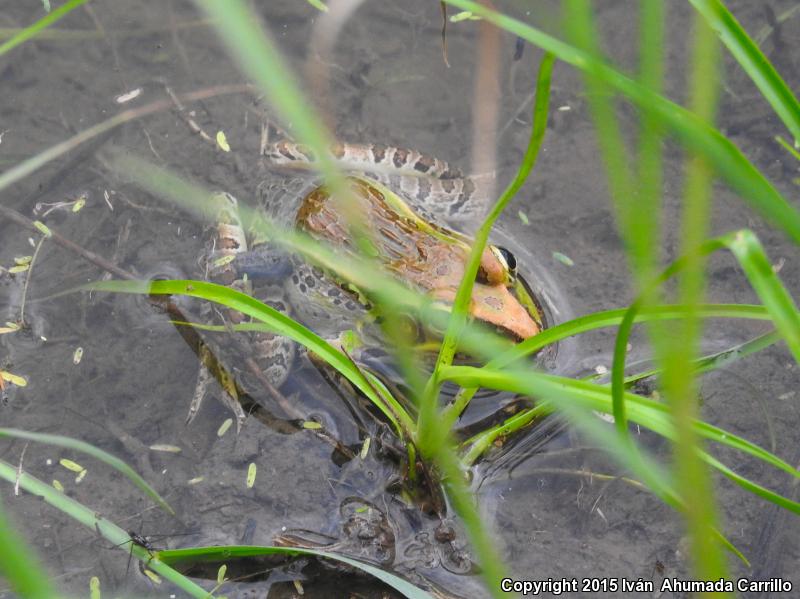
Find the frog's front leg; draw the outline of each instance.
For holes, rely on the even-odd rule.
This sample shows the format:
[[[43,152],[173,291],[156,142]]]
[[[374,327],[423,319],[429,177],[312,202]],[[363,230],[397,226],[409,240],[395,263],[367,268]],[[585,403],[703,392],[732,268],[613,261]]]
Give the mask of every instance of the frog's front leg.
[[[228,286],[249,295],[253,295],[253,283],[248,277],[240,275],[235,259],[248,251],[248,244],[239,214],[237,200],[228,193],[217,193],[212,198],[212,213],[216,222],[213,227],[205,264],[206,277],[213,282]],[[256,333],[236,333],[248,348],[246,358],[252,358],[261,370],[266,379],[273,387],[278,388],[286,381],[295,356],[295,344],[287,338],[270,333],[260,332]],[[196,413],[199,403],[205,395],[211,379],[208,369],[213,369],[206,359],[201,366],[190,413],[190,418]],[[235,310],[214,311],[223,324],[238,324],[249,320],[246,316]],[[282,292],[277,289],[265,303],[286,314],[289,306],[281,298]],[[237,419],[242,420],[244,415],[238,401],[233,396],[226,402],[237,415]],[[220,381],[227,392],[226,396],[235,395],[235,384]]]

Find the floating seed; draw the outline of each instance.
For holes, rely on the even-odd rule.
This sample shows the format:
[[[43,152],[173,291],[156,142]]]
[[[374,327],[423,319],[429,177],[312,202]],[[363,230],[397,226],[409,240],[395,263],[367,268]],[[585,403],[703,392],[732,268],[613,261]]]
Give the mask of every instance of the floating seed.
[[[21,256],[19,257],[15,257],[14,260],[15,264],[19,265],[23,265],[30,264],[33,258],[33,256]]]
[[[302,425],[303,428],[309,430],[317,430],[322,429],[322,425],[319,423],[315,421],[304,421]]]
[[[248,467],[247,478],[246,483],[248,488],[252,488],[255,482],[257,471],[257,467],[255,463],[250,463]]]
[[[74,365],[78,365],[81,361],[83,356],[84,351],[82,347],[77,347],[79,348],[76,348],[73,354],[73,363]]]
[[[233,418],[227,418],[220,426],[217,432],[217,437],[222,437],[228,430],[231,426],[233,422]]]
[[[224,132],[220,130],[216,135],[216,141],[219,148],[226,152],[230,152],[230,147]]]
[[[519,212],[518,210],[518,216],[521,222],[525,225],[529,225],[530,222],[526,213],[520,210]]]
[[[481,20],[481,17],[473,14],[471,11],[462,11],[450,17],[450,22],[455,23],[467,20]]]
[[[52,484],[52,485],[56,490],[60,492],[64,492],[64,488],[63,486],[57,479],[53,479]]]
[[[85,470],[85,468],[79,464],[69,459],[63,458],[59,460],[59,464],[65,468],[73,472],[79,473]]]
[[[14,385],[19,387],[23,387],[27,386],[27,380],[20,376],[11,373],[7,371],[0,370],[0,378]]]
[[[224,564],[218,569],[217,575],[217,579],[216,579],[218,584],[222,584],[225,580],[225,575],[227,570],[227,566],[228,565]]]
[[[227,254],[229,255],[222,256],[213,261],[213,267],[221,267],[229,264],[234,261],[236,257],[235,254]]]
[[[174,445],[164,444],[156,444],[149,446],[149,449],[153,451],[172,453],[179,453],[183,450],[179,447]]]
[[[554,259],[570,267],[574,265],[574,261],[570,258],[564,254],[559,252],[553,252],[552,255]]]
[[[16,274],[24,272],[28,270],[29,270],[30,266],[29,264],[26,264],[22,265],[17,265],[12,267],[8,269],[8,272],[12,274]]]
[[[47,237],[51,237],[52,233],[48,227],[43,223],[42,222],[37,220],[38,221],[34,221],[34,225],[37,229],[38,230]]]
[[[368,454],[371,442],[371,437],[367,437],[364,441],[359,455],[362,460],[366,458]]]

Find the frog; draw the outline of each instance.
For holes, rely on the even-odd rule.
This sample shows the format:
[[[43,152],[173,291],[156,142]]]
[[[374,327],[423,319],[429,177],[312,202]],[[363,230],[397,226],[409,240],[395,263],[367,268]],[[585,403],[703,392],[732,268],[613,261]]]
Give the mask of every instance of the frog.
[[[329,153],[349,174],[347,181],[351,200],[373,244],[373,254],[382,270],[402,283],[447,306],[452,304],[464,272],[473,240],[454,229],[458,224],[473,220],[486,204],[476,199],[477,183],[442,160],[411,150],[371,144],[336,144]],[[215,242],[217,252],[234,256],[212,278],[224,284],[236,286],[262,299],[341,347],[344,334],[356,330],[361,332],[361,341],[367,346],[380,343],[369,298],[350,284],[295,255],[285,255],[256,235],[245,233],[234,197],[223,195]],[[267,145],[265,152],[269,174],[257,188],[258,210],[278,225],[300,231],[340,252],[358,254],[345,211],[341,190],[337,194],[310,176],[297,176],[297,169],[310,170],[314,165],[315,155],[299,144],[286,140]],[[502,246],[488,245],[483,252],[469,307],[471,319],[487,324],[515,343],[538,334],[546,324],[541,304],[518,274],[515,256]],[[260,333],[259,349],[266,377],[277,388],[286,381],[297,353],[294,343],[275,335]]]

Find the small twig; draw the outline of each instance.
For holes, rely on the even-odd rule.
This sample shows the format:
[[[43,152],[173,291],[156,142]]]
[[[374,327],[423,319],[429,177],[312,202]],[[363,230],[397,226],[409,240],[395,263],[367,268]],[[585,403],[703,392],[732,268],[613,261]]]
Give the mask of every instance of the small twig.
[[[16,475],[14,489],[14,495],[19,497],[19,490],[20,480],[23,473],[23,464],[25,453],[29,444],[30,443],[25,443],[21,453]]]
[[[121,278],[131,280],[137,280],[138,277],[122,269],[115,264],[75,243],[57,232],[51,228],[50,230],[52,239],[54,242],[68,250],[73,252],[99,267]],[[5,217],[28,229],[41,233],[34,223],[34,222],[15,210],[4,205],[0,204],[0,215]]]
[[[170,87],[164,84],[165,91],[174,104],[180,117],[194,133],[198,134],[201,138],[212,146],[217,147],[216,141],[201,128],[197,123],[186,111],[185,107],[171,89]]]
[[[32,275],[33,269],[35,263],[43,243],[47,237],[46,235],[42,235],[36,246],[35,250],[27,271],[27,275],[25,279],[21,301],[20,313],[19,320],[20,326],[24,326],[24,313],[29,283]]]

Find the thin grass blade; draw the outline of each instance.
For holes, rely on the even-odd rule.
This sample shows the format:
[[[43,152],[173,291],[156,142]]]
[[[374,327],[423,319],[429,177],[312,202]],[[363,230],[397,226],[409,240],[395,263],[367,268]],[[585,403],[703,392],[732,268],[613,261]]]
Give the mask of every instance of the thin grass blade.
[[[88,443],[65,436],[42,433],[36,433],[22,430],[7,428],[0,428],[0,437],[15,438],[61,447],[89,455],[110,466],[125,476],[144,492],[169,514],[175,515],[175,511],[140,475],[124,462],[118,458]]]

